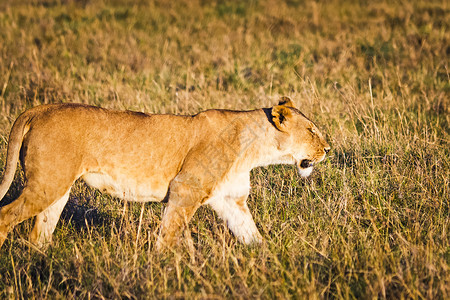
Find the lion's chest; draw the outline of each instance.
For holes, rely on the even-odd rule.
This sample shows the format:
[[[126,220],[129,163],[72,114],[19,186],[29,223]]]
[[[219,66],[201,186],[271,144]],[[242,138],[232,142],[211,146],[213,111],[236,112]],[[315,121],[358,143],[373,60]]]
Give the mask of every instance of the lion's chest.
[[[247,198],[250,188],[250,184],[249,173],[245,172],[244,173],[238,174],[229,175],[224,181],[217,185],[213,192],[211,197],[204,204],[212,204],[216,202],[221,202],[225,200],[232,199],[238,199],[242,197]]]
[[[109,194],[114,197],[120,198],[129,201],[145,202],[154,201],[158,202],[163,200],[167,192],[167,186],[151,184],[142,182],[122,176],[117,176],[114,178],[108,174],[102,173],[88,173],[83,176],[84,181],[90,186],[98,189]]]

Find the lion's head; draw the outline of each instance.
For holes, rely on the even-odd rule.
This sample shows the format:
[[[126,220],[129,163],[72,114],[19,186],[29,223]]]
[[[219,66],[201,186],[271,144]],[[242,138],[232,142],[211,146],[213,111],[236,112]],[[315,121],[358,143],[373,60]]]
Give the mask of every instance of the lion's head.
[[[282,133],[278,142],[280,150],[284,153],[286,160],[296,164],[299,173],[302,177],[306,177],[311,174],[314,164],[323,160],[326,154],[331,148],[315,124],[311,121],[297,109],[289,98],[283,97],[280,101],[279,105],[273,107],[271,112],[273,125]]]

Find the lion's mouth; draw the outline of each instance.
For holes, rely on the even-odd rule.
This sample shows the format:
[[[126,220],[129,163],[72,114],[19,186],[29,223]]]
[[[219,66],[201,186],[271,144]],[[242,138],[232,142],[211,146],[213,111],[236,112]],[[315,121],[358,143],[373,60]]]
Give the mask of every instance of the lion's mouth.
[[[308,159],[304,159],[297,163],[297,169],[300,176],[304,177],[308,177],[312,172],[314,164],[314,162]]]
[[[300,167],[304,169],[309,168],[314,166],[312,165],[314,165],[312,161],[307,159],[305,159],[301,161],[299,165]]]

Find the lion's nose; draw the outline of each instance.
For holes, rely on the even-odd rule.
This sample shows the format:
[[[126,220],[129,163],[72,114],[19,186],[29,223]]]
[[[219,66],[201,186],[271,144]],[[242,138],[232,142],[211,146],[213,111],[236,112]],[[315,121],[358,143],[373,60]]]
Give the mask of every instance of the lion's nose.
[[[325,153],[327,154],[331,149],[331,147],[328,147],[324,148]]]

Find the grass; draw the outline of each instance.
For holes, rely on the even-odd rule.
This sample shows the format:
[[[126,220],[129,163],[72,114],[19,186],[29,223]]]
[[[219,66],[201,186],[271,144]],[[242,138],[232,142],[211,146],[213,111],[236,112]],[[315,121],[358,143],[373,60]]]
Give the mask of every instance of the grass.
[[[0,252],[0,298],[381,298],[450,299],[449,122],[450,77],[448,68],[450,40],[449,28],[450,8],[446,1],[247,1],[107,1],[7,0],[0,3],[0,107],[1,160],[4,165],[7,139],[11,125],[20,112],[37,104],[57,102],[80,102],[111,108],[155,112],[189,114],[210,108],[249,109],[272,106],[281,94],[291,96],[303,112],[317,122],[332,145],[330,156],[317,167],[308,180],[299,179],[293,167],[275,166],[252,170],[252,187],[249,204],[265,242],[260,248],[240,245],[213,212],[205,207],[196,213],[187,234],[195,249],[185,242],[173,252],[157,255],[153,251],[163,205],[131,203],[123,214],[123,203],[77,182],[55,233],[53,244],[44,253],[32,247],[25,241],[32,222],[25,222],[12,232]],[[5,202],[18,196],[23,179],[19,171]]]

